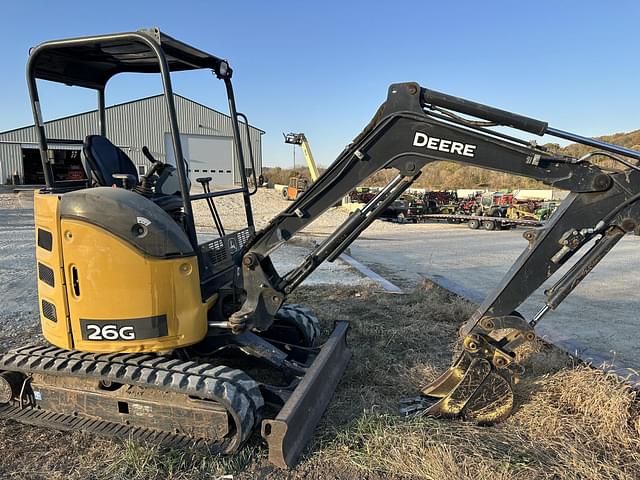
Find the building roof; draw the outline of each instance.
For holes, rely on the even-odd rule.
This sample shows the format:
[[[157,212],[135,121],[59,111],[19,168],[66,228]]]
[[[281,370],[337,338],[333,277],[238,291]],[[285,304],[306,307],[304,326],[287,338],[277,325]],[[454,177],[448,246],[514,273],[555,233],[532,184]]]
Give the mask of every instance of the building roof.
[[[105,108],[107,111],[121,106],[144,101],[164,96],[163,92],[159,94],[153,95],[111,105]],[[98,109],[93,109],[91,110],[85,111],[74,114],[64,116],[43,122],[46,125],[63,120],[88,114],[96,113]],[[200,106],[216,114],[229,118],[229,115],[214,109],[203,104],[176,93],[174,93],[174,96],[184,99],[184,100]],[[17,131],[34,128],[34,124],[24,126],[0,132],[0,136]],[[253,129],[257,130],[261,134],[265,134],[265,131],[252,125],[248,125]]]

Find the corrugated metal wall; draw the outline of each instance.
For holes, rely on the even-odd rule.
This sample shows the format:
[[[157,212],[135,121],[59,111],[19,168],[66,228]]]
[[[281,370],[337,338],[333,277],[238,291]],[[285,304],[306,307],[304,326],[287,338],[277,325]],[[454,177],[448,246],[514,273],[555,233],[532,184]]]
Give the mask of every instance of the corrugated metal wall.
[[[146,145],[155,157],[161,160],[165,159],[164,134],[169,131],[169,123],[163,95],[160,95],[109,107],[106,112],[107,126],[107,134],[111,141],[124,149],[136,164],[149,164],[141,151],[142,146]],[[181,133],[190,134],[232,136],[231,121],[230,117],[179,95],[175,95],[175,101]],[[53,139],[82,140],[88,135],[98,133],[98,111],[93,111],[45,123],[48,138]],[[20,144],[0,143],[0,183],[4,183],[15,171],[22,177],[22,160]],[[36,143],[35,129],[31,126],[0,134],[0,141],[10,141],[24,143]],[[261,174],[262,166],[261,130],[250,126],[250,136],[257,172]],[[244,151],[248,153],[245,133],[241,131],[244,147]],[[236,161],[236,179],[240,178]],[[250,163],[249,158],[245,158],[248,167]]]

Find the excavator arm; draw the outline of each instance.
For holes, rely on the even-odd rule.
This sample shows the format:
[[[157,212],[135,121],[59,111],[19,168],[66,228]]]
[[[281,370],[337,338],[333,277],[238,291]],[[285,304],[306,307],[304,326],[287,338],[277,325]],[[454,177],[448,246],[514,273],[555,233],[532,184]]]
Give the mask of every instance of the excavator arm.
[[[422,410],[438,416],[465,416],[483,422],[499,421],[510,413],[513,403],[512,384],[523,371],[516,361],[515,348],[535,338],[533,327],[547,311],[555,308],[595,266],[625,233],[633,230],[640,219],[640,169],[620,156],[640,159],[640,153],[551,128],[543,122],[423,88],[413,82],[391,85],[386,100],[370,123],[301,198],[276,217],[246,245],[242,258],[242,282],[247,297],[241,308],[230,317],[229,325],[236,334],[249,329],[266,330],[287,295],[322,263],[336,259],[377,216],[415,181],[426,164],[438,161],[452,161],[536,179],[548,185],[571,192],[545,227],[524,232],[528,246],[496,289],[475,312],[460,330],[464,351],[448,371],[423,391],[423,395],[403,409],[407,412]],[[395,169],[398,175],[365,206],[356,211],[305,258],[302,264],[284,275],[277,273],[269,254],[312,222],[359,184],[381,169]],[[608,172],[591,163],[549,151],[535,144],[486,128],[497,125],[510,127],[538,135],[549,134],[599,148],[602,153],[623,163],[627,168],[620,172]],[[547,293],[547,302],[530,322],[512,314],[538,287],[587,244],[590,248],[577,262]],[[457,113],[474,116],[484,121],[470,120]]]

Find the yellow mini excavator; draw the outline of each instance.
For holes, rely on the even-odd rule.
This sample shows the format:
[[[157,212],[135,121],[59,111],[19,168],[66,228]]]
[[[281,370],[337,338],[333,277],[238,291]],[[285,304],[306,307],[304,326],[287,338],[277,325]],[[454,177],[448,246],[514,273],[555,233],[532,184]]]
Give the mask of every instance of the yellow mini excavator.
[[[269,317],[269,327],[233,333],[228,317],[247,299],[240,266],[245,247],[255,235],[250,198],[255,191],[244,176],[239,187],[211,192],[209,176],[197,179],[205,193],[191,194],[181,143],[171,80],[171,72],[201,69],[211,70],[226,88],[237,160],[243,173],[247,149],[256,185],[251,145],[241,142],[241,129],[249,127],[245,116],[237,111],[231,82],[232,70],[226,61],[167,36],[155,28],[141,31],[46,42],[31,50],[26,72],[46,184],[34,197],[39,308],[43,334],[50,345],[23,346],[0,357],[0,415],[30,424],[69,430],[83,430],[119,437],[131,437],[169,445],[207,444],[227,454],[235,451],[262,422],[262,433],[269,443],[271,460],[282,467],[293,464],[326,407],[351,355],[346,346],[347,323],[339,322],[321,348],[319,322],[306,308],[284,303],[284,294],[273,290],[261,307]],[[170,133],[176,161],[174,165],[156,160],[146,146],[141,150],[153,166],[141,177],[129,156],[109,140],[105,104],[105,86],[115,75],[135,72],[159,74],[163,82],[165,118],[158,119]],[[93,132],[84,139],[64,141],[82,145],[86,174],[69,177],[50,154],[56,139],[48,138],[40,108],[37,80],[45,80],[97,90],[98,110]],[[213,199],[226,195],[242,195],[248,226],[236,232],[226,232]],[[207,202],[218,237],[198,243],[192,210],[193,201]],[[237,357],[243,357],[246,370],[228,366],[237,363]]]
[[[0,416],[26,423],[176,445],[207,443],[226,453],[235,452],[258,425],[269,447],[269,460],[283,467],[293,465],[326,407],[351,356],[346,344],[347,322],[339,321],[321,346],[318,321],[306,308],[286,303],[287,296],[324,261],[333,261],[420,176],[421,168],[430,162],[453,161],[535,179],[570,193],[544,227],[524,231],[528,245],[501,282],[460,329],[461,351],[449,370],[402,406],[402,412],[495,423],[510,415],[514,402],[513,387],[523,369],[514,350],[535,338],[534,326],[565,299],[622,237],[640,224],[640,152],[552,128],[547,123],[408,83],[393,84],[373,119],[304,194],[259,231],[254,230],[249,183],[244,176],[239,187],[212,191],[210,178],[197,178],[204,193],[191,194],[172,91],[171,71],[210,69],[225,86],[239,171],[247,172],[241,131],[248,127],[247,118],[236,110],[229,63],[152,29],[47,42],[32,49],[26,72],[46,184],[35,196],[36,253],[40,318],[47,345],[27,345],[0,355]],[[109,140],[105,109],[105,86],[116,74],[159,73],[163,83],[166,127],[175,153],[175,165],[162,162],[143,149],[153,167],[140,177],[129,157]],[[55,161],[41,113],[37,85],[39,79],[97,90],[98,107],[95,130],[82,141],[87,175],[66,176]],[[272,263],[271,254],[357,186],[383,168],[397,172],[391,181],[308,254],[300,265],[281,275]],[[571,158],[491,127],[498,125],[537,135],[552,135],[597,149],[582,158]],[[226,195],[243,196],[247,226],[236,232],[226,232],[214,199]],[[528,322],[514,310],[574,256],[579,257],[546,293],[545,303]],[[194,201],[206,202],[218,236],[199,243],[191,208]],[[624,168],[608,172],[587,160],[596,155],[610,157]],[[256,171],[248,144],[252,173]]]

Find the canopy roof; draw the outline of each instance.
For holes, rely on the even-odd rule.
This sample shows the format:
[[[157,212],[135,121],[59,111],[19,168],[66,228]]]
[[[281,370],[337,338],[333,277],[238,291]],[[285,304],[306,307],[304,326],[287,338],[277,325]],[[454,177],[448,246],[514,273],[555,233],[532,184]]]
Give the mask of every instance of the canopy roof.
[[[211,69],[220,77],[230,77],[232,72],[226,61],[174,39],[155,28],[138,31],[45,42],[32,49],[29,61],[29,72],[36,78],[96,89],[102,89],[112,76],[125,72],[157,73],[161,71],[158,54],[164,54],[170,71],[179,71],[201,69]]]

